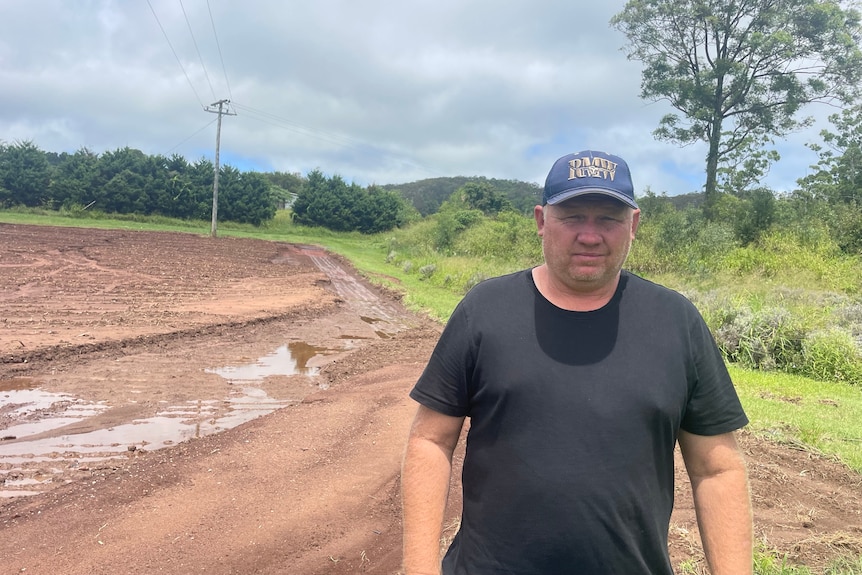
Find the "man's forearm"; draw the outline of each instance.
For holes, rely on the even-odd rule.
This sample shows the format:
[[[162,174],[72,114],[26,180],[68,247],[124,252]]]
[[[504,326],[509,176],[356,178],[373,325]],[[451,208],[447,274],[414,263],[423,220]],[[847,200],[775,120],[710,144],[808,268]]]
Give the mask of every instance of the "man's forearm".
[[[448,495],[451,467],[451,455],[447,455],[437,444],[421,438],[411,437],[407,446],[402,471],[403,524],[404,532],[404,571],[406,575],[440,575],[440,541],[444,516]]]
[[[753,548],[752,515],[748,482],[744,465],[738,470],[729,470],[717,475],[694,479],[692,484],[699,527],[704,550],[712,575],[742,575],[751,574],[753,569]]]

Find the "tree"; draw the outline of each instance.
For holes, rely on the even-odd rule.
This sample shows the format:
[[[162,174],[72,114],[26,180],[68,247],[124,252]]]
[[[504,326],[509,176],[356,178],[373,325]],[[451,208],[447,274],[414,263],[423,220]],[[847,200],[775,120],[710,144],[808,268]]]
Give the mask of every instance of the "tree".
[[[55,168],[50,187],[52,201],[59,206],[71,207],[76,205],[83,207],[94,200],[91,191],[94,187],[98,172],[99,156],[85,147],[72,154],[62,153],[59,158],[59,163]]]
[[[298,224],[324,227],[336,231],[357,231],[368,234],[389,230],[404,224],[412,217],[415,211],[398,192],[371,185],[367,190],[354,183],[348,186],[340,176],[336,175],[328,179],[317,169],[308,174],[305,184],[300,190],[292,206],[293,220]]]
[[[832,203],[846,203],[853,202],[862,206],[862,104],[830,116],[829,119],[838,132],[824,130],[820,133],[825,146],[814,144],[809,146],[820,155],[815,172],[798,181],[800,185],[819,197]]]
[[[97,206],[102,210],[108,213],[129,213],[146,214],[148,205],[145,187],[146,181],[142,175],[129,169],[124,169],[112,177],[104,186],[104,200]]]
[[[755,142],[746,142],[739,147],[727,153],[718,167],[716,189],[723,194],[743,195],[756,189],[759,190],[764,189],[760,183],[767,174],[772,163],[781,158],[777,151],[758,148]],[[767,143],[769,138],[764,138],[763,143]]]
[[[45,154],[40,148],[30,141],[22,141],[9,146],[0,146],[0,188],[7,190],[2,195],[8,198],[3,202],[11,205],[20,204],[30,207],[34,207],[42,204],[49,200],[48,190],[50,182],[50,167]]]
[[[460,199],[468,209],[480,210],[484,215],[495,215],[500,212],[513,209],[510,201],[503,195],[495,191],[493,187],[490,183],[483,181],[478,182],[468,182],[456,192]]]
[[[321,226],[336,231],[352,231],[357,229],[357,215],[356,204],[359,199],[356,184],[348,186],[340,176],[336,175],[331,178],[327,178],[317,169],[308,174],[306,184],[298,195],[293,205],[293,218],[296,223],[311,226]]]
[[[415,211],[398,192],[372,185],[362,192],[360,201],[357,206],[359,213],[357,228],[361,233],[370,234],[386,231],[404,225]]]
[[[723,222],[733,229],[735,238],[740,241],[742,245],[747,245],[757,240],[770,229],[775,220],[776,208],[776,198],[770,190],[763,188],[750,190],[734,194],[722,194],[714,207],[714,222]]]
[[[220,197],[220,210],[225,220],[251,224],[257,226],[263,222],[274,217],[276,210],[275,202],[270,192],[270,185],[264,176],[255,172],[241,172],[229,166],[225,166],[221,168],[220,181],[220,189],[224,192]]]
[[[188,187],[183,195],[177,199],[184,199],[184,217],[195,219],[207,220],[211,218],[212,210],[212,205],[214,169],[214,163],[203,156],[196,162],[187,166],[187,173]]]
[[[833,236],[841,248],[848,253],[862,253],[862,105],[856,105],[828,118],[837,131],[822,130],[821,135],[824,145],[812,144],[811,148],[819,153],[819,160],[814,172],[799,180],[800,189],[795,192],[794,199],[822,204],[817,210],[828,224]]]
[[[662,117],[655,137],[685,145],[701,141],[708,143],[704,210],[707,217],[712,217],[717,198],[718,167],[729,154],[758,146],[766,137],[783,136],[811,121],[796,116],[804,105],[812,102],[851,101],[862,73],[862,53],[858,47],[861,34],[859,13],[833,0],[630,0],[622,11],[613,17],[610,24],[627,35],[627,57],[644,63],[640,97],[654,101],[666,100],[685,117],[672,113]]]

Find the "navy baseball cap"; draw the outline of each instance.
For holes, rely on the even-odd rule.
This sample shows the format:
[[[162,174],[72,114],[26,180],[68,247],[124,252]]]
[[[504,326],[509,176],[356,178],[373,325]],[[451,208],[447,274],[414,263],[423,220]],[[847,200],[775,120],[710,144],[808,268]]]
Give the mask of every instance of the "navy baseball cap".
[[[599,194],[608,196],[618,200],[633,208],[639,209],[634,197],[634,190],[630,170],[625,161],[617,156],[598,151],[586,150],[559,158],[552,167],[545,181],[542,205],[549,204],[554,205],[573,197],[589,194]]]

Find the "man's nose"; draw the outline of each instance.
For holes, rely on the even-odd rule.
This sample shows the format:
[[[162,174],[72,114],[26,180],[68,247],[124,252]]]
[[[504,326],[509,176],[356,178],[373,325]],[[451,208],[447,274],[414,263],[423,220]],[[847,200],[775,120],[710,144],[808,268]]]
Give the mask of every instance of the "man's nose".
[[[577,241],[586,244],[594,244],[601,243],[603,240],[602,236],[596,223],[591,221],[585,221],[583,224],[577,235]]]

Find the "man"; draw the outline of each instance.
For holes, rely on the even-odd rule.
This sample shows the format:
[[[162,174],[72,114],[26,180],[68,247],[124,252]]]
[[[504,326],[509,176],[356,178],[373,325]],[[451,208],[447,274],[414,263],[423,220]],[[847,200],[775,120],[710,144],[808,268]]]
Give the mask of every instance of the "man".
[[[566,155],[555,162],[546,180],[542,204],[533,211],[543,246],[543,265],[484,282],[473,288],[456,308],[411,396],[420,403],[409,437],[403,465],[404,565],[405,575],[673,574],[666,545],[673,501],[673,448],[679,443],[691,481],[704,550],[713,575],[752,574],[752,526],[746,469],[733,432],[748,423],[715,343],[697,309],[681,295],[621,270],[637,230],[640,215],[628,166],[621,158],[597,151]],[[454,451],[466,416],[471,419],[463,471],[463,511],[460,529],[440,566],[439,544]]]

